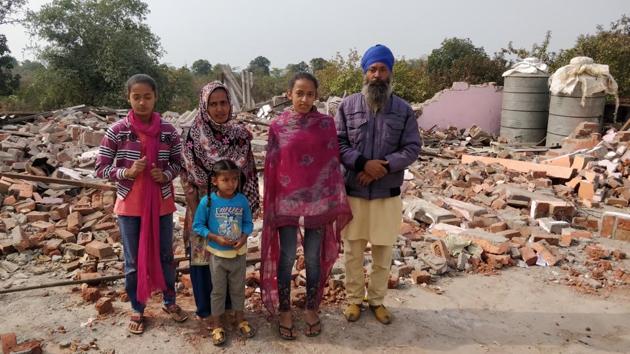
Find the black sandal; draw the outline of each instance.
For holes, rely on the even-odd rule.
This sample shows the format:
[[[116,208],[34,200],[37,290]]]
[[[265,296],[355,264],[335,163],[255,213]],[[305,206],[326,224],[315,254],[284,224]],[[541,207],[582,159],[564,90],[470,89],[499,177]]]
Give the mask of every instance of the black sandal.
[[[313,324],[309,324],[309,323],[305,321],[305,323],[307,326],[308,331],[305,331],[305,335],[308,337],[315,337],[321,334],[322,329],[321,328],[321,321],[319,320]],[[319,330],[315,331],[313,331],[313,328],[317,326],[319,326]]]
[[[283,326],[280,324],[278,324],[278,326],[279,334],[282,339],[289,340],[295,340],[296,338],[295,334],[294,336],[294,331],[295,327],[294,326],[288,327]],[[283,333],[283,330],[289,333],[291,334],[289,335],[285,335],[287,334]]]

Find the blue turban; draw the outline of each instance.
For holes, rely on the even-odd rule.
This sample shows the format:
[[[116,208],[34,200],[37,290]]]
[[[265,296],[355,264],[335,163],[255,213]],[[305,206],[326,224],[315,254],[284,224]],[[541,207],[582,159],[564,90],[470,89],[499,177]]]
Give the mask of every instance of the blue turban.
[[[369,66],[373,64],[378,62],[382,63],[387,66],[390,72],[392,72],[394,63],[394,56],[389,48],[381,44],[377,44],[366,51],[361,60],[361,66],[364,73],[368,70]]]

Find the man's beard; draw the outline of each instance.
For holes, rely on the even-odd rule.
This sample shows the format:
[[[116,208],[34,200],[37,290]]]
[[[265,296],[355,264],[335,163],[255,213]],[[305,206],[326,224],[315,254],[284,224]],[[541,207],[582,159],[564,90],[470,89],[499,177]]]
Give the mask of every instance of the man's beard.
[[[372,81],[367,80],[369,79],[365,75],[363,84],[362,93],[366,99],[368,106],[373,113],[375,113],[382,110],[387,102],[392,92],[391,76],[386,79],[387,80],[376,79]]]

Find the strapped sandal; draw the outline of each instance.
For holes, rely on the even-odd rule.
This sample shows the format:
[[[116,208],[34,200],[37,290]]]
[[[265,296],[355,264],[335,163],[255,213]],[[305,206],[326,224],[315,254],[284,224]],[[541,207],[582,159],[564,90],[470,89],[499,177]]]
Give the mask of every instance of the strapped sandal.
[[[348,322],[354,322],[356,321],[360,318],[361,314],[361,309],[360,305],[354,304],[349,304],[343,313],[344,316]]]
[[[377,305],[379,306],[370,305],[370,309],[374,314],[377,320],[382,323],[387,325],[391,323],[392,317],[390,312],[386,309],[384,305]]]
[[[145,320],[143,315],[139,314],[133,314],[131,317],[128,327],[128,330],[130,333],[138,335],[144,333],[145,327]]]
[[[286,327],[280,324],[278,324],[278,326],[279,334],[282,339],[289,340],[294,340],[296,339],[296,335],[294,333],[295,326],[287,327]],[[286,332],[290,333],[288,336]],[[285,331],[283,334],[283,330]]]
[[[313,324],[309,324],[309,323],[305,321],[305,323],[307,326],[307,331],[305,331],[305,335],[309,337],[315,337],[321,334],[322,329],[321,328],[321,321],[319,320]],[[319,329],[315,331],[313,328],[319,326]]]
[[[225,344],[226,340],[226,336],[225,331],[222,327],[218,327],[214,329],[213,329],[211,333],[212,337],[212,341],[213,345],[218,346]]]
[[[185,321],[188,319],[188,315],[176,304],[172,304],[167,306],[166,305],[162,307],[162,310],[170,315],[171,318],[176,322],[180,322],[180,323]]]
[[[255,329],[251,326],[247,320],[244,320],[239,323],[237,327],[241,336],[245,338],[253,338],[256,333]]]

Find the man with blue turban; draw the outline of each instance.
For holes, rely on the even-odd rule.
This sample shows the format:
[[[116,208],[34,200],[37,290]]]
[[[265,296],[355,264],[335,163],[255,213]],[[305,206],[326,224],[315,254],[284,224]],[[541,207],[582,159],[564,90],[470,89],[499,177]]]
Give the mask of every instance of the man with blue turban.
[[[348,96],[341,103],[335,118],[346,189],[354,218],[343,231],[347,299],[348,305],[344,312],[346,319],[352,322],[359,320],[364,297],[378,321],[384,324],[390,324],[393,316],[383,304],[387,289],[392,256],[392,247],[398,236],[402,220],[401,188],[405,169],[416,160],[420,152],[421,142],[416,118],[409,104],[392,93],[392,78],[394,57],[390,49],[379,44],[367,49],[361,60],[364,77],[362,92]],[[363,265],[365,251],[369,242],[371,248],[372,268],[366,294]]]

